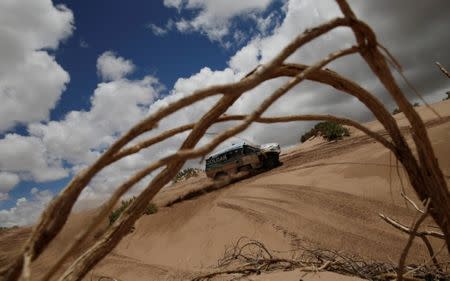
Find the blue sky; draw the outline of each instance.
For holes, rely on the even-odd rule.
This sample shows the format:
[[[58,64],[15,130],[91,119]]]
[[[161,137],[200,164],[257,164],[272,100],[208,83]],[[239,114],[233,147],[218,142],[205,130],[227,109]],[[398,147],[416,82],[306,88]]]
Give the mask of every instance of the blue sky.
[[[223,69],[226,65],[226,60],[232,51],[223,48],[219,45],[198,34],[184,34],[173,32],[163,37],[155,36],[147,26],[151,23],[163,25],[168,18],[178,17],[177,9],[165,7],[161,1],[96,1],[92,2],[80,1],[55,1],[54,4],[64,4],[74,12],[76,29],[71,37],[55,52],[57,60],[71,75],[71,81],[68,88],[62,95],[60,104],[52,112],[52,119],[57,119],[70,110],[89,107],[89,99],[99,80],[96,67],[96,60],[104,51],[113,50],[122,56],[133,61],[138,68],[131,77],[141,77],[146,74],[153,74],[169,89],[179,77],[189,76],[195,73],[202,67],[207,65],[214,69]],[[83,41],[86,47],[81,46]]]
[[[104,1],[35,0],[32,4],[25,0],[0,3],[0,83],[0,97],[4,102],[0,107],[0,226],[32,224],[47,202],[64,187],[74,174],[94,161],[102,151],[130,126],[161,106],[208,85],[236,81],[256,66],[270,59],[295,36],[305,29],[340,15],[334,1],[328,0],[216,0]],[[449,4],[443,0],[394,2],[384,0],[373,2],[351,1],[356,13],[374,28],[383,44],[388,47],[404,66],[406,75],[412,80],[429,102],[441,100],[448,86],[433,66],[434,61],[449,62],[448,27],[450,23],[446,11]],[[371,120],[371,115],[356,100],[323,86],[307,83],[298,87],[269,109],[268,114],[279,115],[298,113],[329,113],[361,120]],[[94,179],[82,195],[79,208],[96,206],[112,191],[117,183],[154,160],[176,150],[184,136],[177,136],[163,144],[120,162]],[[280,126],[253,126],[240,136],[259,143],[276,141],[283,145],[295,144],[309,124],[297,123]],[[313,42],[288,60],[304,63],[311,63],[330,52],[348,45],[352,41],[351,33],[339,30]],[[395,105],[360,60],[353,58],[333,63],[333,68],[358,81],[378,96],[391,111]],[[249,113],[261,100],[281,83],[281,79],[266,83],[237,101],[229,113]],[[157,132],[197,120],[214,101],[207,100],[162,121]],[[416,97],[406,92],[411,101],[416,101]],[[212,128],[215,133],[225,125]]]

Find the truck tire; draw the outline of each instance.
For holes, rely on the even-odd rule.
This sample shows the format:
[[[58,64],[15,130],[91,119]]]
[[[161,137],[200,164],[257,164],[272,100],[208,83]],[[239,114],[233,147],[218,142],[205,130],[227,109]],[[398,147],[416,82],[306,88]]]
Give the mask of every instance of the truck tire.
[[[225,180],[228,176],[228,174],[224,172],[219,172],[214,176],[214,180],[220,181]]]
[[[269,169],[275,168],[275,167],[279,166],[279,155],[275,153],[269,153],[271,154],[267,154],[267,156],[265,160],[264,161],[264,168]]]
[[[238,168],[238,172],[247,172],[250,176],[254,174],[254,170],[251,165],[244,165],[246,166],[242,166]]]

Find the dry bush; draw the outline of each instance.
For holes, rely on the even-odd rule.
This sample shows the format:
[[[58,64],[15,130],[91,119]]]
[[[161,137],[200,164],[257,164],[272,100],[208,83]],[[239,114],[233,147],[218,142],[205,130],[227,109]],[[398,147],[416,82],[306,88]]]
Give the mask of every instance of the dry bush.
[[[186,168],[178,172],[172,181],[175,183],[186,180],[192,177],[197,177],[202,171],[201,169],[195,168]]]
[[[391,280],[396,276],[398,269],[396,265],[392,263],[372,261],[366,261],[360,257],[343,253],[338,251],[330,250],[311,246],[299,245],[294,249],[287,251],[275,251],[268,248],[260,241],[254,240],[247,237],[240,237],[237,241],[226,247],[224,254],[218,261],[217,268],[209,272],[199,274],[191,280],[194,281],[204,281],[213,279],[220,276],[224,277],[228,276],[232,280],[238,280],[249,275],[275,271],[287,271],[296,269],[300,269],[305,275],[309,272],[319,272],[325,270],[345,275],[356,276],[368,280]],[[445,263],[428,265],[429,264],[416,265],[412,264],[407,267],[409,271],[402,275],[405,280],[448,280],[450,277],[450,264]]]
[[[31,278],[31,263],[38,258],[63,227],[79,195],[95,175],[107,166],[123,158],[164,140],[182,131],[191,130],[177,152],[150,164],[119,185],[108,201],[99,208],[97,214],[79,234],[69,243],[68,247],[45,275],[44,280],[50,279],[72,254],[75,250],[110,212],[128,190],[154,170],[163,168],[129,206],[115,223],[104,232],[98,240],[85,253],[81,254],[57,280],[80,280],[121,241],[144,211],[148,203],[166,184],[172,180],[187,160],[205,156],[223,141],[245,130],[254,122],[272,123],[305,120],[329,120],[356,127],[375,139],[392,152],[402,164],[408,175],[411,185],[421,201],[430,200],[429,212],[444,234],[448,249],[450,253],[450,194],[444,177],[438,163],[422,120],[401,91],[390,70],[389,63],[401,71],[399,64],[378,42],[373,30],[366,24],[357,18],[345,0],[336,0],[344,16],[336,18],[302,33],[292,40],[282,51],[266,64],[257,67],[239,82],[214,86],[200,90],[180,99],[152,114],[134,126],[113,144],[88,168],[80,172],[50,204],[43,213],[35,227],[20,256],[13,260],[10,266],[0,271],[0,280],[18,280],[21,274],[26,281]],[[368,129],[355,121],[328,115],[289,116],[277,118],[263,118],[263,114],[272,104],[299,83],[306,79],[329,85],[360,100],[374,115],[384,127],[388,134],[387,138]],[[328,69],[323,69],[327,64],[341,57],[356,53],[360,54],[370,68],[393,98],[410,123],[412,136],[415,146],[411,148],[406,142],[397,124],[389,112],[376,97],[356,83]],[[312,65],[290,64],[283,63],[290,55],[307,43],[338,27],[346,27],[352,30],[356,39],[356,45],[330,54],[322,60]],[[157,136],[132,146],[126,146],[135,138],[155,128],[160,120],[181,109],[206,98],[220,94],[220,100],[194,124],[189,124],[166,131]],[[247,115],[235,116],[224,116],[225,111],[242,95],[265,81],[282,76],[292,77],[289,81],[283,85],[262,102],[256,110]],[[221,133],[208,143],[198,148],[195,147],[208,129],[214,123],[229,120],[243,120],[239,124]],[[417,158],[413,154],[412,149],[416,150]]]
[[[109,218],[109,225],[112,225],[122,214],[128,207],[136,198],[137,197],[133,197],[127,200],[122,200],[120,206],[110,213]],[[157,206],[152,202],[150,202],[145,209],[143,213],[143,214],[148,215],[156,213],[158,210]]]
[[[340,124],[336,122],[332,121],[326,121],[317,123],[314,127],[304,134],[302,135],[300,140],[302,143],[309,139],[321,135],[326,141],[333,141],[342,139],[345,136],[350,136],[349,130]]]

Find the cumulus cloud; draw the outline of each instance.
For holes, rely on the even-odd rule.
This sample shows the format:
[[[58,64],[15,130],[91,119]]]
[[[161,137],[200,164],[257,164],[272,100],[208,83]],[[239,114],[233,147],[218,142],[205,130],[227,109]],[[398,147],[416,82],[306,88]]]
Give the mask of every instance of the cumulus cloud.
[[[179,32],[199,32],[206,35],[210,40],[222,42],[222,38],[233,32],[237,32],[237,30],[231,30],[232,26],[232,20],[240,16],[244,16],[251,19],[251,15],[265,11],[272,1],[273,0],[252,0],[248,1],[230,0],[219,0],[215,1],[197,0],[187,0],[183,1],[179,0],[165,0],[164,5],[168,7],[177,8],[179,11],[184,10],[193,11],[194,15],[193,18],[182,18],[174,23]]]
[[[168,33],[168,29],[158,26],[154,24],[149,24],[148,27],[152,32],[154,35],[158,36],[162,36]]]
[[[8,192],[13,188],[19,183],[19,176],[13,173],[4,172],[0,172],[0,201],[8,199]]]
[[[91,98],[91,108],[86,111],[73,111],[68,113],[63,120],[44,123],[29,124],[28,129],[31,136],[40,140],[46,148],[48,154],[57,159],[63,160],[71,166],[71,172],[76,173],[90,164],[109,146],[121,135],[133,125],[148,115],[149,108],[154,102],[162,88],[157,79],[151,76],[146,76],[139,80],[118,79],[113,81],[100,83]],[[148,152],[129,157],[106,169],[96,177],[95,177],[81,197],[81,206],[94,206],[106,198],[117,185],[133,172],[145,166],[154,157],[153,153],[159,154],[158,150]]]
[[[48,153],[48,151],[41,139],[33,136],[24,136],[16,134],[8,134],[2,139],[0,139],[0,170],[12,173],[19,174],[22,179],[42,182],[54,180],[66,177],[68,174],[67,170],[62,167],[61,160],[56,159],[54,155]]]
[[[171,7],[179,9],[181,8],[183,1],[184,0],[164,0],[163,2],[166,7]]]
[[[36,188],[32,188],[30,192],[30,197],[28,198],[22,197],[16,200],[15,206],[9,209],[0,210],[0,226],[10,227],[18,225],[29,225],[35,222],[38,218],[46,206],[51,200],[53,198],[53,194],[48,190],[39,190]]]
[[[2,199],[6,199],[8,192],[21,180],[28,180],[38,182],[44,182],[63,178],[82,169],[94,161],[105,149],[134,124],[148,115],[150,105],[154,103],[163,87],[154,76],[147,76],[137,80],[130,80],[122,78],[123,72],[119,75],[110,75],[113,81],[99,83],[91,98],[91,105],[88,110],[68,112],[62,120],[36,123],[32,123],[27,126],[28,135],[21,135],[14,133],[6,134],[0,141],[0,192]],[[84,195],[85,200],[92,199],[94,193],[98,198],[104,198],[119,181],[132,171],[142,167],[149,160],[139,155],[125,159],[112,168],[107,170],[95,178],[88,190],[94,190],[91,194]],[[18,220],[13,224],[21,224],[28,222],[18,218],[23,212],[17,211],[26,208],[31,204],[35,209],[40,204],[45,204],[40,193],[34,193],[36,198],[30,201],[19,199],[16,207],[3,214]],[[132,61],[128,61],[112,53],[106,55],[111,55],[116,62],[103,64],[106,68],[118,62],[133,65]],[[7,225],[12,223],[14,219],[4,219],[4,224],[0,220],[0,224]]]
[[[109,81],[121,79],[131,73],[135,70],[135,66],[132,62],[121,57],[116,55],[113,51],[107,51],[100,56],[97,61],[97,71],[99,76],[105,81]]]
[[[73,30],[73,13],[62,5],[54,6],[51,1],[45,0],[33,1],[19,0],[17,1],[0,1],[0,62],[0,100],[0,132],[10,129],[20,122],[24,124],[48,119],[49,112],[55,105],[69,80],[69,75],[56,63],[55,58],[42,49],[56,49],[62,40],[70,36]]]
[[[63,159],[72,164],[83,164],[90,163],[103,149],[111,144],[115,139],[132,125],[142,119],[146,114],[149,106],[154,100],[161,88],[158,82],[153,76],[147,76],[140,80],[127,80],[123,79],[99,84],[91,99],[91,108],[87,111],[70,111],[63,120],[32,124],[28,128],[31,135],[41,140],[50,155],[59,159]]]

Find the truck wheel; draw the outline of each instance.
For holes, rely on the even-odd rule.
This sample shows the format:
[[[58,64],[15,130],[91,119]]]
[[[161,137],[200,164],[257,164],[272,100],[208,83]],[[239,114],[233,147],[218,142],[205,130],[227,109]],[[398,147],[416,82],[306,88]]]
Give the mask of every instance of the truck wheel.
[[[264,162],[264,168],[268,169],[272,169],[274,166],[275,165],[274,160],[273,158],[269,156],[269,157],[266,158]]]
[[[276,167],[279,166],[279,158],[277,154],[269,154],[265,160],[264,163],[264,167],[267,169],[271,169]]]
[[[228,174],[224,172],[220,172],[215,175],[214,180],[220,181],[225,180],[228,176]]]
[[[246,165],[238,168],[238,172],[251,172],[253,170],[251,166],[252,165]]]

